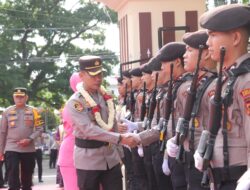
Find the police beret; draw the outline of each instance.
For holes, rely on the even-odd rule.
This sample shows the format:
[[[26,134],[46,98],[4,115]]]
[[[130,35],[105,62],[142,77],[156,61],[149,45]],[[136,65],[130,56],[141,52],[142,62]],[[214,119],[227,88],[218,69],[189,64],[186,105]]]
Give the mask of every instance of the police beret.
[[[215,8],[203,14],[200,18],[200,26],[207,29],[214,31],[219,31],[224,32],[222,31],[227,31],[241,27],[246,27],[244,26],[250,25],[250,7],[248,6],[241,5],[237,4],[232,4],[228,5],[223,5]]]
[[[184,43],[178,42],[171,42],[169,43],[168,43],[161,48],[156,56],[156,59],[160,60],[162,62],[167,62],[172,61],[178,58],[182,58],[186,50],[186,47]]]
[[[138,67],[139,68],[135,68],[131,70],[129,71],[131,72],[129,72],[131,76],[141,77],[142,76],[142,72],[140,68]]]
[[[102,61],[100,57],[98,56],[82,56],[81,58],[80,56],[79,62],[80,70],[82,70],[87,71],[90,75],[94,76],[102,72]]]
[[[118,77],[117,80],[119,84],[123,84],[122,83],[123,78],[122,77]]]
[[[149,64],[149,68],[153,71],[161,71],[161,64],[162,66],[160,59],[159,61],[158,57],[154,57],[150,59],[148,63]]]
[[[151,74],[152,74],[152,69],[151,71],[150,67],[148,63],[144,64],[141,66],[141,69],[142,73]]]
[[[23,96],[27,95],[27,89],[22,87],[18,87],[14,89],[13,94],[15,96]]]
[[[189,32],[184,34],[183,37],[183,41],[189,46],[196,49],[199,49],[199,46],[202,45],[207,49],[208,47],[206,44],[208,38],[208,34],[207,34],[206,30],[198,30],[200,31],[193,32]]]
[[[123,71],[122,74],[124,77],[131,78],[130,72],[127,70],[125,71]]]

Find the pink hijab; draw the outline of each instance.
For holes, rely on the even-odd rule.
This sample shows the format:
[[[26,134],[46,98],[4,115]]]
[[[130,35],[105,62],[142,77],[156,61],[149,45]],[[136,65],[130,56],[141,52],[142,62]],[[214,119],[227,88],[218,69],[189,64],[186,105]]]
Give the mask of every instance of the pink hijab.
[[[80,81],[81,83],[81,79],[78,72],[76,72],[72,74],[69,81],[70,82],[70,86],[73,91],[76,92],[77,91],[76,86]]]

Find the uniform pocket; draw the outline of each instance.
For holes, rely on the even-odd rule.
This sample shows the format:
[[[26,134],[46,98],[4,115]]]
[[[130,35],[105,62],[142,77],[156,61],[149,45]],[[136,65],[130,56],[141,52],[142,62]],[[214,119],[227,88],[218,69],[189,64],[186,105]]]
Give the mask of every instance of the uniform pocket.
[[[24,118],[24,122],[26,127],[33,127],[34,119],[33,120],[33,115],[25,115]]]
[[[17,126],[17,115],[8,115],[8,124],[9,128],[16,128]]]

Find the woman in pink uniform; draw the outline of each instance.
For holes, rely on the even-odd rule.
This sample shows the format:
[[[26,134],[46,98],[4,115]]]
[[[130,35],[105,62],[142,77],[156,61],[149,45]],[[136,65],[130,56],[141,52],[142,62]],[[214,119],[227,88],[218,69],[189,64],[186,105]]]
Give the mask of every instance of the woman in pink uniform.
[[[60,170],[63,178],[64,184],[64,190],[79,190],[78,186],[77,185],[77,179],[76,170],[74,166],[73,157],[74,144],[75,142],[73,134],[73,128],[70,123],[68,117],[67,110],[63,109],[62,115],[65,134],[65,135],[60,147],[58,159],[58,165],[60,166]],[[75,93],[77,83],[81,82],[80,78],[78,73],[73,73],[70,79],[70,84],[71,88]]]

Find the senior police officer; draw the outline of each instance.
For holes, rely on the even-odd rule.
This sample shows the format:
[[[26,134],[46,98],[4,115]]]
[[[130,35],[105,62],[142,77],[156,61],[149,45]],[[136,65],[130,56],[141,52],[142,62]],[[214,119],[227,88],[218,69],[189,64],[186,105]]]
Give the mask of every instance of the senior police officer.
[[[139,142],[126,134],[120,134],[113,131],[117,130],[115,119],[115,112],[112,97],[101,87],[102,79],[102,61],[100,57],[96,56],[84,56],[79,58],[80,71],[80,75],[82,82],[77,85],[78,92],[72,95],[66,104],[65,108],[69,115],[71,124],[74,128],[75,140],[74,161],[77,172],[78,185],[80,190],[99,190],[99,184],[101,184],[104,190],[122,190],[122,185],[120,163],[120,158],[117,150],[116,145],[122,143],[133,147]]]
[[[8,184],[10,190],[18,190],[21,188],[24,190],[31,190],[32,182],[32,175],[34,170],[35,164],[35,151],[34,140],[42,133],[43,129],[43,122],[37,110],[33,107],[26,105],[28,99],[27,90],[28,89],[19,87],[14,90],[13,97],[15,105],[7,108],[3,114],[2,119],[0,133],[0,159],[2,159],[5,150],[5,159],[7,163],[8,177]],[[19,166],[21,169],[21,184],[19,177],[20,173],[19,170]]]
[[[202,15],[200,21],[200,25],[204,28],[208,29],[208,39],[207,44],[213,60],[218,61],[220,60],[220,47],[223,46],[226,50],[224,59],[223,76],[223,86],[222,90],[223,104],[223,109],[221,121],[221,127],[217,135],[213,149],[213,154],[210,162],[214,176],[214,180],[217,188],[221,190],[232,190],[236,188],[237,181],[246,170],[250,168],[250,155],[249,151],[250,143],[249,133],[250,111],[249,101],[250,93],[250,75],[249,71],[250,59],[250,55],[247,51],[250,25],[250,7],[236,4],[231,4],[218,7]],[[249,172],[248,174],[248,179],[241,180],[237,189],[250,189]],[[196,168],[202,169],[203,162],[198,151],[195,156]],[[209,94],[214,94],[215,84],[213,84]],[[210,112],[209,115],[214,114]]]

